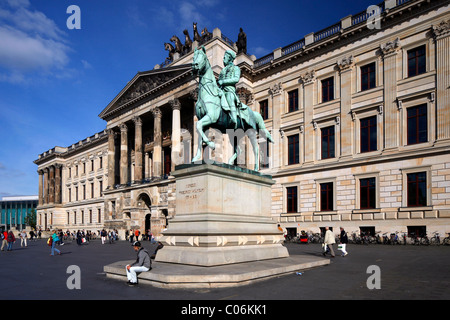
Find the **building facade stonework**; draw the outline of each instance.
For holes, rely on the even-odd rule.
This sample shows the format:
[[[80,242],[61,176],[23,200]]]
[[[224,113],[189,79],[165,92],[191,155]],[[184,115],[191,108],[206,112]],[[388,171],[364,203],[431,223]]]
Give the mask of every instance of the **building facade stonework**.
[[[234,62],[241,68],[241,80],[236,86],[241,101],[262,115],[276,143],[263,148],[261,172],[273,176],[271,215],[274,219],[294,234],[302,231],[319,232],[324,226],[343,227],[348,231],[430,233],[437,231],[442,235],[450,231],[450,35],[449,27],[450,9],[448,2],[436,0],[420,0],[398,1],[387,0],[380,4],[380,28],[369,28],[366,11],[343,18],[340,22],[260,58],[239,52]],[[66,229],[85,229],[116,228],[122,233],[130,229],[150,230],[158,236],[175,215],[175,179],[171,174],[176,165],[190,162],[197,147],[195,105],[198,85],[191,72],[192,50],[163,67],[158,65],[152,70],[138,73],[99,115],[107,123],[104,131],[66,148],[56,147],[40,155],[37,160],[39,179],[38,225]],[[218,75],[223,67],[222,59],[226,50],[238,50],[235,45],[216,28],[210,39],[203,44],[214,72]],[[233,152],[228,137],[210,131],[217,149],[205,151],[204,156],[219,162],[226,162]],[[246,152],[239,165],[252,168],[253,155],[248,141],[244,141]],[[193,50],[199,45],[194,41]]]

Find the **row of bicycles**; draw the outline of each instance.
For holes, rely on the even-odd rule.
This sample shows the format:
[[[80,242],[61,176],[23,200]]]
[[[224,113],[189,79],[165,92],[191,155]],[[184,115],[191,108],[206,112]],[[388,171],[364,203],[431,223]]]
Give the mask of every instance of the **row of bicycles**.
[[[396,245],[408,245],[406,244],[415,245],[450,245],[450,233],[448,233],[448,236],[441,240],[441,238],[438,232],[433,232],[433,236],[429,237],[425,234],[420,236],[415,233],[410,233],[409,235],[405,232],[398,232],[390,233],[386,232],[382,234],[377,231],[375,236],[369,234],[359,233],[356,231],[352,233],[350,238],[349,236],[349,243],[360,244],[373,244]]]
[[[397,245],[404,245],[408,244],[413,245],[450,245],[450,232],[448,236],[441,240],[441,238],[438,232],[433,232],[433,235],[430,239],[427,235],[419,236],[414,233],[408,234],[405,232],[398,232],[390,233],[386,232],[384,233],[378,232],[374,235],[367,233],[355,231],[348,235],[348,242],[354,244],[363,244],[367,245],[372,244]],[[295,238],[287,234],[285,238],[285,242],[302,243],[323,243],[324,238],[321,233],[303,233]],[[340,242],[339,235],[335,238],[337,244]]]

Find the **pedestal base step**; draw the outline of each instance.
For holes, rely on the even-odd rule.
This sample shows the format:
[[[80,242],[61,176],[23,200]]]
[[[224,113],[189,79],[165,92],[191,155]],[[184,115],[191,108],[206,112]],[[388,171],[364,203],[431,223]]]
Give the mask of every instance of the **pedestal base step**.
[[[302,255],[296,255],[285,258],[264,260],[210,267],[205,267],[157,262],[153,262],[151,271],[142,273],[138,277],[140,284],[149,284],[156,287],[167,288],[209,288],[232,287],[244,285],[263,280],[273,277],[313,268],[330,264],[330,260],[325,258]],[[125,281],[127,280],[126,275],[125,266],[134,261],[121,261],[104,266],[104,271],[109,278],[119,279]]]

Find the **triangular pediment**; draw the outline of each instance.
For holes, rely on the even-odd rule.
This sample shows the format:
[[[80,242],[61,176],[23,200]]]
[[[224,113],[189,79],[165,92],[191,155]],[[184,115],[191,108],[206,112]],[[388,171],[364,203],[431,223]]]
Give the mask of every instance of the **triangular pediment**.
[[[141,100],[146,99],[159,92],[165,88],[187,77],[192,77],[190,63],[185,65],[181,65],[142,72],[138,72],[133,78],[109,104],[99,115],[99,117],[105,120],[125,109],[130,107]]]

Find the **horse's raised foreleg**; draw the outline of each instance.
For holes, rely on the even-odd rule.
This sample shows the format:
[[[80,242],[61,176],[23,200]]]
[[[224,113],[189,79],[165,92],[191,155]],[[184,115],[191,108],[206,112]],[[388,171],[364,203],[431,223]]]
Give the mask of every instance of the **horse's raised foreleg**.
[[[216,148],[214,142],[210,141],[205,134],[203,130],[204,127],[209,125],[213,123],[208,115],[207,115],[201,119],[197,121],[196,128],[198,135],[198,142],[197,153],[195,157],[193,158],[191,162],[195,162],[200,160],[201,159],[202,149],[202,142],[204,142],[212,149]]]

